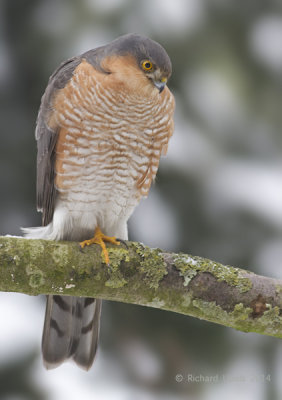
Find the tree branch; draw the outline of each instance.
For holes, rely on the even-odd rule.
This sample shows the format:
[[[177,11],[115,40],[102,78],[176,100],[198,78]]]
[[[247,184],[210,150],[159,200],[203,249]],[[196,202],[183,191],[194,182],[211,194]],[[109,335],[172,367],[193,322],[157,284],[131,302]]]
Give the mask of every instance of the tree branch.
[[[282,281],[261,276],[241,269],[223,265],[209,260],[184,254],[167,253],[159,249],[151,249],[139,243],[127,241],[128,249],[124,245],[108,247],[110,258],[110,268],[103,263],[99,246],[92,245],[81,251],[78,243],[62,241],[58,242],[10,237],[0,237],[0,291],[20,292],[31,295],[46,294],[59,294],[79,296],[95,297],[158,308],[192,316],[247,332],[253,332],[282,338]]]

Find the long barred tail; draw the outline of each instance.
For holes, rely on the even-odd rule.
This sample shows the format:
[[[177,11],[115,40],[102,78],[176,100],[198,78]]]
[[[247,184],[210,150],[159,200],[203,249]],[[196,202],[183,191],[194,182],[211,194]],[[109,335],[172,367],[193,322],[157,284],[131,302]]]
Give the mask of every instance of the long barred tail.
[[[101,307],[102,301],[99,299],[74,297],[70,296],[53,296],[49,295],[47,301],[42,343],[42,349],[44,364],[47,369],[56,368],[65,360],[71,358],[83,369],[88,370],[93,363],[97,348],[99,333]]]
[[[46,310],[42,341],[42,351],[44,364],[47,369],[55,368],[68,359],[72,359],[83,369],[88,370],[93,363],[97,348],[99,333],[100,318],[102,301],[98,299],[67,296],[53,296],[49,295],[47,298]],[[52,222],[48,226],[22,229],[26,238],[43,239],[55,240],[62,239],[63,235],[54,233]]]

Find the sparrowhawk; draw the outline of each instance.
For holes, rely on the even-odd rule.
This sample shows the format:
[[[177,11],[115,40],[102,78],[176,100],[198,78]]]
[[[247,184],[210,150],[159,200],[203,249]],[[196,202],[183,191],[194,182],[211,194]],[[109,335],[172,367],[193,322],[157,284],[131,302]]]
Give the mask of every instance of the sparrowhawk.
[[[110,263],[105,242],[118,243],[116,238],[127,240],[127,221],[142,197],[147,195],[158,168],[160,156],[166,154],[169,139],[173,132],[174,98],[166,85],[171,73],[171,61],[162,46],[148,38],[135,34],[129,34],[120,37],[107,45],[85,52],[62,63],[50,78],[42,99],[37,121],[36,136],[38,150],[37,161],[37,208],[43,213],[42,227],[26,228],[25,235],[30,238],[81,241],[81,247],[95,242],[102,246],[106,263]],[[58,367],[64,360],[71,358],[82,368],[89,369],[93,362],[97,347],[101,306],[101,300],[97,299],[55,295],[48,295],[42,343],[44,365],[48,368]]]

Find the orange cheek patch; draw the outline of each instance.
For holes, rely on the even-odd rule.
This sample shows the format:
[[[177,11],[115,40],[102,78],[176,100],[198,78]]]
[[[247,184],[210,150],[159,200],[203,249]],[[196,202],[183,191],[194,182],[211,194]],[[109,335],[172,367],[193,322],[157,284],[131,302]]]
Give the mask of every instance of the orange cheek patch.
[[[133,92],[140,95],[144,92],[149,88],[151,89],[151,83],[144,73],[140,68],[136,60],[133,56],[129,55],[127,56],[110,56],[105,58],[102,63],[102,67],[106,70],[112,72],[105,79],[107,85],[111,86],[113,90],[117,92],[121,89],[125,89],[127,93]]]

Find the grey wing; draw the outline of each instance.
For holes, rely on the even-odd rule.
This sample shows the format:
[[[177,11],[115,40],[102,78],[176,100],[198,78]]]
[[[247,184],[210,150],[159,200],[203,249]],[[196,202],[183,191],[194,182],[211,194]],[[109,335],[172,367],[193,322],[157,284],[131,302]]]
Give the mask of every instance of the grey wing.
[[[62,89],[67,83],[72,76],[74,71],[81,61],[81,57],[74,57],[62,63],[49,79],[48,85],[42,98],[37,120],[35,135],[37,142],[37,209],[43,213],[42,218],[42,224],[47,225],[52,220],[56,195],[56,190],[54,181],[55,177],[55,172],[54,168],[55,162],[55,149],[58,137],[59,130],[60,126],[54,127],[50,127],[48,124],[53,111],[52,107],[52,103],[57,90]]]

